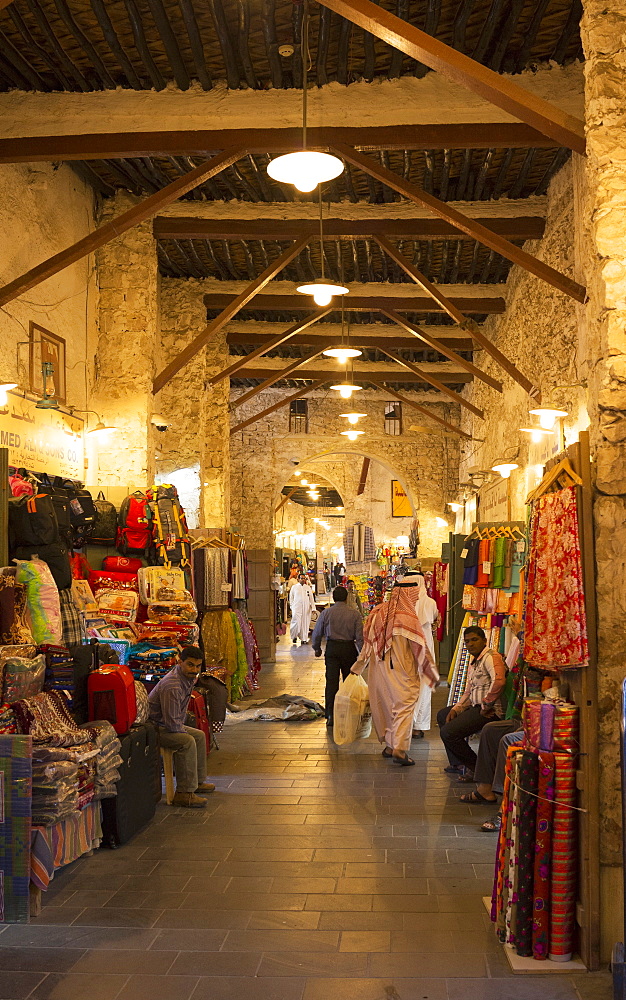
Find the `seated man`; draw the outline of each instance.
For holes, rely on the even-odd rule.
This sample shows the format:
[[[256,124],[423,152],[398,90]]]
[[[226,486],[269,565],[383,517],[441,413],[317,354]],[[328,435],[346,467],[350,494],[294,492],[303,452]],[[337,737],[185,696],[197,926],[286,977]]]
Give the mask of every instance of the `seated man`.
[[[198,796],[196,792],[212,792],[216,786],[205,781],[207,757],[207,751],[205,734],[199,730],[185,725],[188,703],[202,665],[203,653],[197,646],[187,646],[182,649],[177,663],[158,683],[149,694],[150,718],[157,729],[161,746],[174,751],[174,767],[176,778],[176,792],[171,804],[191,808],[205,808],[206,800]]]
[[[439,711],[437,717],[441,738],[446,749],[450,766],[446,770],[459,772],[464,768],[467,775],[474,775],[477,755],[467,742],[467,737],[480,732],[487,723],[495,720],[501,711],[499,701],[506,679],[505,665],[501,655],[487,647],[485,631],[477,626],[470,626],[464,630],[464,641],[471,656],[465,690],[459,702],[451,707],[445,707]]]
[[[511,735],[519,736],[519,740],[523,739],[523,726],[518,718],[508,720],[496,720],[485,725],[481,732],[476,765],[472,778],[463,776],[457,779],[461,782],[474,781],[477,786],[476,790],[461,796],[460,801],[469,804],[484,804],[497,802],[497,793],[501,794],[504,774],[504,763],[506,759],[506,748],[512,741],[505,741],[504,737]],[[498,765],[502,756],[500,747],[504,747],[504,754],[502,766],[502,784],[496,787],[496,777]]]

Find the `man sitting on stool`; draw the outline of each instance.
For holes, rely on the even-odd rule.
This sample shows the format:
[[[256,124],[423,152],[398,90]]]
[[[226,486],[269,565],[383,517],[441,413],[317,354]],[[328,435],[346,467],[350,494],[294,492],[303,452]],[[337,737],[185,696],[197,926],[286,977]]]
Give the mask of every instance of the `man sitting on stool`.
[[[331,727],[334,701],[338,690],[340,673],[345,681],[363,646],[363,628],[362,617],[358,610],[347,606],[348,592],[343,586],[338,586],[333,591],[334,604],[323,610],[318,619],[312,637],[312,646],[317,657],[322,656],[321,639],[326,637],[325,661],[326,671],[325,706],[327,725]]]
[[[157,684],[149,694],[150,718],[157,728],[161,747],[174,751],[173,757],[176,780],[176,791],[171,805],[193,808],[205,808],[206,800],[198,796],[196,792],[213,792],[216,786],[205,781],[206,774],[207,750],[205,734],[199,730],[185,725],[189,700],[202,665],[203,653],[197,646],[187,646],[182,649],[177,663]]]
[[[471,656],[465,690],[458,703],[450,707],[445,707],[438,712],[437,720],[450,765],[446,770],[460,772],[463,767],[467,776],[474,775],[477,755],[467,742],[468,737],[481,731],[487,723],[495,720],[499,714],[499,700],[506,681],[506,668],[501,655],[487,647],[485,631],[477,626],[470,626],[464,630],[464,642]]]

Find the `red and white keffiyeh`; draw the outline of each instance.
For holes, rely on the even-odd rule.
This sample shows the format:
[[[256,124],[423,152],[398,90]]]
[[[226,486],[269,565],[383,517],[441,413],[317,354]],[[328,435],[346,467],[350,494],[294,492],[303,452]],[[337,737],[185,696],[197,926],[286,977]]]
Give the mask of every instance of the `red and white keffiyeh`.
[[[365,623],[364,634],[365,641],[371,644],[378,659],[384,659],[391,648],[393,636],[402,636],[410,642],[420,673],[429,679],[432,687],[440,679],[427,648],[425,636],[416,611],[417,588],[404,586],[393,588],[389,600],[373,610]]]

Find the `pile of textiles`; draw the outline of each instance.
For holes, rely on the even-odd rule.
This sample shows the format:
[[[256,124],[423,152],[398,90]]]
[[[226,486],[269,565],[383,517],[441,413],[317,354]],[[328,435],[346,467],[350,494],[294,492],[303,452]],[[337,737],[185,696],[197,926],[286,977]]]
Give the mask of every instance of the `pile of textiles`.
[[[147,612],[148,621],[157,623],[168,622],[188,622],[195,623],[197,618],[197,611],[196,606],[190,593],[182,590],[179,597],[167,598],[152,602],[148,605]]]
[[[553,704],[536,700],[524,705],[525,744],[510,747],[507,756],[505,784],[501,809],[502,821],[498,842],[491,914],[499,939],[510,945],[520,956],[562,962],[570,960],[574,950],[577,871],[576,753],[578,718],[576,706],[561,703]]]
[[[469,585],[464,585],[462,601],[462,607],[467,610],[483,614],[497,613],[502,614],[521,614],[523,595],[521,591],[513,593],[500,589],[486,588],[479,588]]]
[[[199,642],[199,626],[194,622],[179,622],[166,621],[158,623],[148,622],[134,624],[133,629],[135,636],[135,641],[148,643],[156,648],[163,647],[194,645]]]
[[[120,779],[119,768],[123,762],[120,753],[121,743],[112,725],[106,721],[94,721],[81,726],[91,734],[93,743],[99,751],[94,760],[94,798],[98,800],[115,796],[117,792],[117,783]]]
[[[228,610],[206,611],[202,618],[201,633],[206,662],[224,668],[229,700],[235,700],[241,696],[245,688],[245,683],[249,668],[242,630],[236,614]]]
[[[58,748],[52,753],[48,752],[48,748],[33,746],[33,790],[32,819],[33,825],[49,826],[78,811],[79,807],[79,772],[80,754],[65,748]]]
[[[15,716],[10,706],[6,703],[0,705],[0,734],[4,735],[9,734],[15,734],[17,731]]]
[[[7,567],[0,575],[0,644],[25,644],[32,643],[33,639],[30,627],[27,623],[26,613],[27,609],[26,588],[24,584],[17,582],[14,569]]]
[[[178,655],[178,648],[173,646],[165,647],[156,647],[149,643],[143,642],[130,647],[128,665],[132,672],[135,680],[160,680],[172,668],[177,661]]]
[[[80,729],[69,713],[65,700],[59,692],[52,691],[39,693],[33,697],[16,702],[12,706],[20,732],[31,736],[34,744],[46,744],[50,747],[72,747],[89,742],[90,737],[88,733]]]

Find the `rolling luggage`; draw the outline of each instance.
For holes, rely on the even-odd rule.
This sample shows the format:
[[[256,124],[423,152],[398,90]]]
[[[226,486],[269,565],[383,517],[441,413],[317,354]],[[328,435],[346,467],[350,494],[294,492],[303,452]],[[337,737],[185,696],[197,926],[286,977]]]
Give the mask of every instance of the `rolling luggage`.
[[[211,737],[209,723],[204,696],[198,691],[193,691],[190,697],[188,708],[188,715],[192,717],[188,724],[193,728],[197,729],[203,732],[205,736],[207,748],[207,755],[210,751]]]
[[[110,664],[92,672],[88,679],[89,720],[106,720],[112,724],[118,735],[126,734],[135,721],[137,712],[136,698],[133,673],[126,665]]]
[[[156,731],[150,722],[133,728],[127,735],[121,738],[120,754],[122,759],[116,797],[102,800],[103,842],[113,848],[127,842],[154,817],[157,803],[161,797],[160,762]]]

